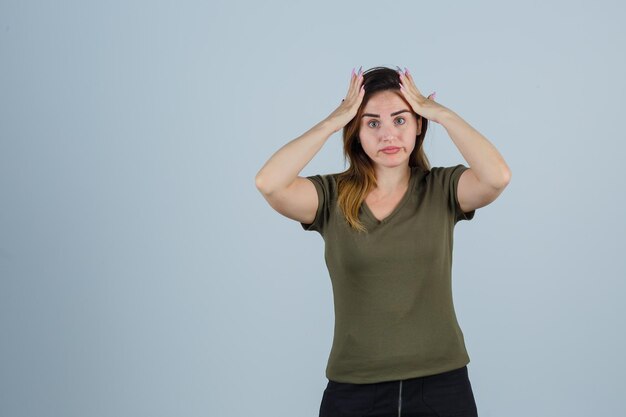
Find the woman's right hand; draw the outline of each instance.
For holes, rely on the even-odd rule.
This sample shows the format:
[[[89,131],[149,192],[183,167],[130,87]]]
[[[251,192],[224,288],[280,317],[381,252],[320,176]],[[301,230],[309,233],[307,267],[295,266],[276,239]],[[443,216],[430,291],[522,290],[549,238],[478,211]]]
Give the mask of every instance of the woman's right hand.
[[[345,99],[343,99],[339,107],[332,112],[325,120],[333,127],[335,133],[340,130],[354,118],[362,101],[364,95],[363,76],[360,68],[357,74],[353,70],[348,91]]]

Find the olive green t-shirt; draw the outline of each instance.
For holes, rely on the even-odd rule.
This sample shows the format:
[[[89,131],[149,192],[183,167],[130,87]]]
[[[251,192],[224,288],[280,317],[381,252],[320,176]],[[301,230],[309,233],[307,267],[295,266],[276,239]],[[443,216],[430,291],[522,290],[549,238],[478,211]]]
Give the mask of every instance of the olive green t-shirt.
[[[412,166],[408,190],[393,211],[380,222],[363,202],[358,213],[368,232],[360,233],[350,228],[337,203],[337,174],[307,176],[315,185],[319,202],[315,218],[312,224],[301,223],[303,229],[320,233],[325,243],[325,259],[332,285],[335,317],[334,336],[326,370],[326,378],[337,382],[368,383],[404,379],[435,374],[462,367],[470,361],[454,309],[451,285],[451,275],[454,225],[461,220],[472,220],[476,211],[463,213],[457,202],[456,192],[459,176],[468,168],[461,164],[450,167],[434,167],[428,172]]]

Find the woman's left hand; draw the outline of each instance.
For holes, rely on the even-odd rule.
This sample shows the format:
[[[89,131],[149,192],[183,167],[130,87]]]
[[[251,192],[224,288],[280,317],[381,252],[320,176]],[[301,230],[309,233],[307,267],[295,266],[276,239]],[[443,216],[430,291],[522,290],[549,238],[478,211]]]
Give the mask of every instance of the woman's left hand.
[[[449,110],[445,107],[434,101],[435,92],[426,97],[424,97],[416,86],[410,73],[405,68],[406,72],[404,72],[398,69],[397,71],[400,76],[400,90],[411,106],[414,112],[431,121],[439,123],[439,118],[443,112]]]

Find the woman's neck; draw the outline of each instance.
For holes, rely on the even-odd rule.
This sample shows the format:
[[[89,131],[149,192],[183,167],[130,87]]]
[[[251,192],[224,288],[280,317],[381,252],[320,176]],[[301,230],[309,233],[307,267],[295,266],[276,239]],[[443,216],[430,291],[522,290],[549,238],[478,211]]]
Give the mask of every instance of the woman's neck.
[[[377,196],[383,196],[390,195],[401,190],[405,190],[409,182],[411,171],[410,167],[408,166],[400,166],[396,167],[379,169],[376,173],[377,184],[376,188],[372,190]]]

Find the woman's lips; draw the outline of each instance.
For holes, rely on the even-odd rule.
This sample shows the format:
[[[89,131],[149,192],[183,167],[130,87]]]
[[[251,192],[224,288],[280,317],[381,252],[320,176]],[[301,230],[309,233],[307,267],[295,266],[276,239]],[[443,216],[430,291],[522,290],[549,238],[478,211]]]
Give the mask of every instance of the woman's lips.
[[[392,154],[396,153],[401,149],[396,147],[397,148],[386,148],[382,149],[382,153],[383,152],[387,154]]]

